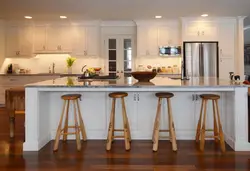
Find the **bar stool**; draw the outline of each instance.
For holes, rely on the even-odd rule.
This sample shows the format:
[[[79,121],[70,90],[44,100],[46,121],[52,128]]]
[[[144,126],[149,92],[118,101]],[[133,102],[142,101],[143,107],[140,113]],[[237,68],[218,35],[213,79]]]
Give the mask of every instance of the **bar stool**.
[[[155,119],[153,135],[152,140],[153,138],[153,151],[157,151],[158,150],[159,132],[169,132],[170,136],[170,142],[172,142],[172,149],[173,151],[177,151],[177,147],[175,130],[174,125],[172,113],[171,103],[170,98],[171,98],[175,95],[173,93],[165,92],[158,92],[160,93],[156,93],[155,96],[158,97],[158,104],[157,111]],[[162,99],[166,99],[167,100],[168,108],[168,114],[169,130],[160,130],[160,117],[161,111]]]
[[[81,96],[80,94],[67,94],[60,97],[64,100],[63,109],[59,123],[55,139],[54,148],[53,150],[56,151],[58,150],[59,140],[60,140],[60,136],[63,135],[63,141],[66,141],[67,139],[67,135],[76,135],[76,138],[77,150],[80,150],[81,148],[81,143],[80,132],[81,132],[83,140],[86,141],[87,138],[86,135],[84,123],[82,118],[78,100],[79,98],[80,100]],[[72,101],[74,106],[74,121],[75,125],[73,126],[68,126],[69,113],[69,109],[70,101]],[[64,127],[62,130],[62,124],[65,112],[65,106],[66,108],[66,113],[66,117],[64,121]],[[68,128],[74,128],[75,130],[75,132],[68,132]],[[79,118],[79,123],[78,120],[78,116]],[[66,102],[67,104],[67,108],[66,106]],[[77,111],[78,109],[78,113]]]
[[[111,148],[112,140],[113,142],[114,138],[124,138],[125,144],[125,148],[126,150],[130,150],[130,146],[131,138],[130,128],[128,118],[126,112],[124,97],[128,96],[129,95],[125,92],[115,92],[109,94],[109,97],[112,98],[112,108],[111,112],[110,119],[109,127],[107,140],[106,149],[107,150],[109,151]],[[123,121],[123,125],[124,129],[115,129],[115,111],[116,99],[117,99],[119,98],[121,99],[122,109]],[[124,135],[122,136],[115,136],[114,133],[115,131],[124,132]]]
[[[209,138],[214,138],[216,143],[218,140],[220,140],[220,145],[222,152],[225,152],[225,145],[223,132],[221,123],[220,118],[219,110],[218,105],[218,99],[220,99],[220,97],[219,95],[211,94],[201,94],[200,96],[202,99],[202,103],[201,107],[199,120],[197,125],[196,138],[196,142],[198,142],[200,138],[200,150],[202,151],[204,150],[205,140],[206,137]],[[207,104],[208,100],[212,100],[213,108],[214,125],[214,129],[206,129],[206,116]],[[214,136],[209,136],[205,136],[205,132],[207,131],[214,131]],[[218,118],[218,126],[217,124],[217,117]],[[219,125],[219,133],[218,131],[218,127]],[[202,118],[202,114],[203,116],[203,121]],[[203,111],[204,109],[204,113],[203,115]],[[202,123],[202,127],[201,125]]]

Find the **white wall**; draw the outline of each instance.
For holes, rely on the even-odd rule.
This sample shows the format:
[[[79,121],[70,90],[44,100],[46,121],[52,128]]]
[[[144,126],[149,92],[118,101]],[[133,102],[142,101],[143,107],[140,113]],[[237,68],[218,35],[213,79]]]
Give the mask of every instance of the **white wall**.
[[[2,20],[0,20],[0,65],[3,63],[5,56],[4,57],[5,51],[5,35],[4,30],[5,32],[4,25],[4,21]]]

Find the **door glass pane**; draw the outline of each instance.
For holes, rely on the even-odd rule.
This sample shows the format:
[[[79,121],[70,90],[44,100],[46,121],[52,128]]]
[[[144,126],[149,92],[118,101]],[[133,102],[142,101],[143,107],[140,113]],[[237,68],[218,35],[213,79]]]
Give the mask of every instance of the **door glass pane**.
[[[109,49],[116,49],[116,39],[109,39]]]
[[[109,71],[116,71],[116,62],[109,62]]]
[[[131,49],[132,48],[131,43],[131,39],[124,39],[124,49]]]
[[[124,50],[124,60],[132,60],[132,49],[128,50]]]
[[[131,73],[132,69],[132,62],[130,61],[124,61],[124,71],[130,71]]]
[[[116,50],[109,50],[109,60],[116,60]]]

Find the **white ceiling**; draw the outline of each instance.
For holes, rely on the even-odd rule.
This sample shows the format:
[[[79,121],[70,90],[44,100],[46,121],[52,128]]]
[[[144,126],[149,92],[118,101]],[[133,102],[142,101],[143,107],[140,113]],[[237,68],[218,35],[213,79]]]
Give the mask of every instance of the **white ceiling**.
[[[203,13],[207,13],[211,16],[250,16],[250,0],[170,0],[99,0],[0,0],[0,18],[9,19],[23,19],[23,15],[29,15],[38,20],[43,19],[58,19],[58,15],[65,15],[69,17],[69,19],[86,19],[119,20],[147,19],[151,19],[156,15],[161,15],[165,18],[191,17],[195,17],[199,16]]]

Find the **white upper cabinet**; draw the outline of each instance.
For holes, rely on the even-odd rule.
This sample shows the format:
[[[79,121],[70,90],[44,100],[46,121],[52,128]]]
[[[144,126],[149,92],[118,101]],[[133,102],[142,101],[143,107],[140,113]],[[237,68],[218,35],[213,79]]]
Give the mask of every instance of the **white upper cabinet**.
[[[229,72],[235,72],[234,65],[234,58],[220,58],[219,61],[219,78],[224,79],[229,79]]]
[[[43,26],[35,26],[34,29],[34,51],[37,52],[41,52],[46,50],[47,49],[46,42],[46,25],[41,25]]]
[[[216,41],[218,40],[217,35],[217,25],[215,22],[203,21],[188,21],[183,23],[183,41]]]
[[[218,33],[219,41],[219,57],[222,58],[234,58],[235,50],[235,23],[233,22],[224,22],[219,24],[219,35]]]
[[[50,51],[67,52],[71,52],[72,50],[72,42],[71,27],[66,25],[56,25],[54,26],[49,26],[47,29],[47,50]]]
[[[138,26],[137,29],[137,56],[154,56],[158,55],[158,29],[157,27],[143,26]]]
[[[100,34],[99,32],[99,28],[95,26],[74,26],[72,30],[73,30],[73,34],[72,34],[74,38],[73,39],[73,54],[79,56],[98,56],[99,54],[99,38]]]
[[[180,44],[179,39],[179,30],[180,29],[169,26],[159,26],[158,29],[158,44],[159,46],[178,45]]]
[[[8,26],[6,33],[6,57],[27,57],[32,56],[33,48],[33,27],[29,26]]]

